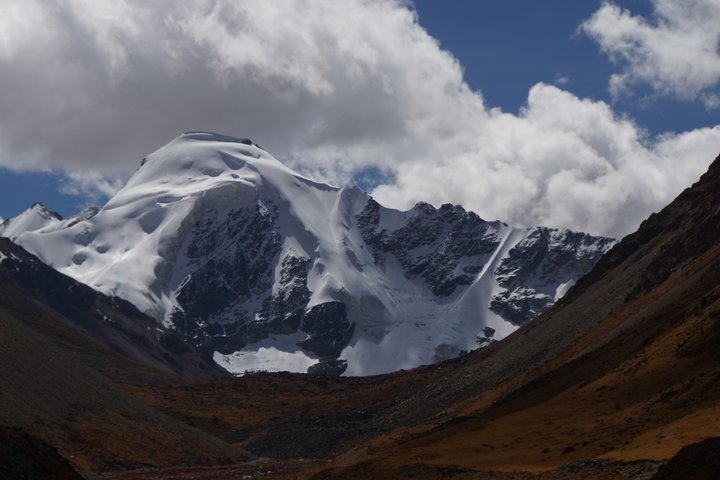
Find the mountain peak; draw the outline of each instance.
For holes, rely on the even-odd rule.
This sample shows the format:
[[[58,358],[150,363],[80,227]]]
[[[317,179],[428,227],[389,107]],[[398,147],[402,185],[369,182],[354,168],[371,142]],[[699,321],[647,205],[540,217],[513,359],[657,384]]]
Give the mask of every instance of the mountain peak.
[[[143,159],[140,171],[144,170],[144,167],[160,163],[164,168],[172,165],[187,170],[209,168],[214,168],[220,170],[235,170],[244,161],[262,158],[273,158],[266,152],[249,139],[208,132],[185,132]],[[233,161],[228,157],[241,157]]]
[[[33,211],[38,213],[44,216],[49,217],[55,218],[57,220],[61,220],[64,218],[60,214],[47,208],[42,202],[34,202],[30,207],[29,211]]]
[[[0,224],[0,236],[12,238],[23,232],[40,230],[59,223],[64,219],[61,215],[49,209],[40,202],[35,202],[26,210],[16,217],[2,221]]]
[[[249,139],[208,132],[185,132],[164,146],[144,158],[141,165],[125,186],[106,204],[105,209],[111,209],[137,202],[167,205],[187,198],[206,195],[226,198],[242,196],[241,191],[255,190],[261,186],[285,184],[300,176],[257,145]]]
[[[179,136],[177,139],[203,141],[219,142],[234,143],[238,143],[261,148],[251,140],[246,138],[232,136],[204,131],[188,131]]]

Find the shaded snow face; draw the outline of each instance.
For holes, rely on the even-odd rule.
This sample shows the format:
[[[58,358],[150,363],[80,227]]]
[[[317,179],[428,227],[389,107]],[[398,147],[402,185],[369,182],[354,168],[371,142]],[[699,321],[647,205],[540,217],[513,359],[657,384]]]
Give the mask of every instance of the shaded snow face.
[[[315,182],[292,171],[249,140],[192,131],[145,158],[135,175],[102,209],[92,209],[64,221],[37,207],[6,223],[0,234],[10,237],[59,270],[103,292],[125,298],[167,326],[172,327],[230,371],[239,374],[249,370],[281,370],[354,375],[378,374],[446,359],[502,338],[553,304],[577,278],[589,270],[613,242],[608,239],[544,228],[516,229],[499,222],[488,222],[458,206],[444,205],[438,209],[424,202],[405,212],[384,208],[357,187],[339,188]]]

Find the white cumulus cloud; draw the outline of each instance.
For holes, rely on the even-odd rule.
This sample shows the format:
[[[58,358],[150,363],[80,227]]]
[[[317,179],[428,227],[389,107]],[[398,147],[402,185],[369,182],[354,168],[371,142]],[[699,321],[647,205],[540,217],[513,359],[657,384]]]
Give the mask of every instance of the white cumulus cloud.
[[[544,224],[618,236],[632,231],[646,215],[667,203],[701,174],[720,149],[720,127],[701,129],[681,134],[670,134],[651,139],[629,119],[617,117],[606,103],[581,99],[554,86],[539,84],[531,89],[526,106],[518,116],[492,110],[488,122],[473,131],[476,145],[458,150],[447,144],[448,151],[424,162],[409,162],[397,167],[397,183],[378,187],[373,193],[386,203],[402,206],[423,199],[438,203],[446,201],[459,203],[490,218],[510,219],[520,225]]]
[[[700,175],[720,149],[720,130],[715,127],[651,138],[629,119],[617,116],[606,103],[582,99],[557,87],[538,83],[529,93],[526,107],[517,116],[487,107],[480,92],[472,91],[463,80],[462,66],[420,26],[410,3],[402,0],[156,0],[2,0],[0,8],[0,165],[16,170],[61,170],[69,175],[68,190],[110,193],[120,184],[107,178],[127,177],[137,167],[140,158],[186,130],[209,130],[252,138],[277,157],[313,175],[338,183],[369,172],[382,172],[383,183],[372,192],[379,200],[404,209],[417,201],[460,203],[486,217],[520,225],[545,224],[619,236],[632,230],[644,216],[664,205]]]
[[[582,24],[581,29],[598,43],[611,60],[621,67],[621,72],[613,75],[610,81],[611,92],[617,95],[638,84],[647,84],[660,94],[676,96],[682,99],[701,99],[708,108],[717,108],[720,104],[718,89],[720,78],[720,0],[651,0],[654,8],[654,16],[649,19],[633,14],[611,2],[606,2],[592,17]]]

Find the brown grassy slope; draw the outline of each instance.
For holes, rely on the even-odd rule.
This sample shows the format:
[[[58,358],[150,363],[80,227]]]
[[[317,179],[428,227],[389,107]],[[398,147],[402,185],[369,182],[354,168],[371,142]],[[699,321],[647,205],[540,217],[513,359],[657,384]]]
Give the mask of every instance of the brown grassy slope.
[[[378,432],[388,430],[388,425],[402,424],[389,417],[388,413],[396,409],[408,391],[418,391],[427,383],[425,375],[397,375],[363,378],[328,378],[286,373],[274,374],[253,374],[236,379],[154,387],[132,386],[126,387],[146,403],[156,406],[184,421],[264,457],[281,458],[316,458],[342,452],[357,442],[372,439]]]

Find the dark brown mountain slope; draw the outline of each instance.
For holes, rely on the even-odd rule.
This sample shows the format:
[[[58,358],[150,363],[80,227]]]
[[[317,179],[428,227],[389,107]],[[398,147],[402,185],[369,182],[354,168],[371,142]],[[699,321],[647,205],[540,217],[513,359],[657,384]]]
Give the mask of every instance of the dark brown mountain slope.
[[[173,331],[166,329],[122,299],[107,297],[43,264],[34,256],[5,238],[0,238],[0,279],[8,288],[0,292],[0,306],[11,306],[15,309],[25,308],[21,298],[33,299],[29,311],[43,312],[42,316],[49,316],[57,320],[59,324],[79,330],[102,347],[101,354],[87,360],[100,360],[96,365],[104,369],[108,374],[111,367],[114,374],[123,375],[122,369],[118,367],[116,358],[110,363],[102,361],[108,349],[123,357],[120,363],[139,364],[154,370],[153,377],[162,372],[187,379],[219,378],[229,375],[209,358],[204,357],[184,342]],[[87,344],[73,346],[79,353],[87,355],[98,350]],[[46,333],[49,324],[39,323],[31,324],[39,332]],[[67,341],[78,340],[76,335],[63,336]],[[141,377],[128,380],[141,383]],[[132,372],[137,368],[128,368],[124,373]]]
[[[39,440],[16,429],[0,427],[0,477],[4,480],[29,480],[42,479],[65,480],[82,480],[81,476],[77,474],[70,464],[58,454],[57,450]]]
[[[20,249],[0,239],[0,361],[0,428],[11,427],[2,431],[31,435],[36,448],[3,450],[0,464],[18,463],[21,473],[24,465],[35,464],[34,455],[49,455],[42,445],[49,445],[78,469],[86,473],[157,466],[236,463],[253,457],[221,440],[185,424],[144,404],[120,387],[121,383],[153,385],[188,381],[181,376],[206,378],[223,375],[183,343],[157,343],[155,335],[172,337],[171,332],[159,332],[134,311],[112,301],[45,267]],[[174,356],[168,345],[179,345],[183,349]],[[20,446],[24,440],[16,436],[10,439]]]
[[[155,465],[196,464],[208,461],[224,462],[248,457],[223,442],[177,421],[148,407],[125,392],[71,351],[61,348],[29,327],[20,315],[5,309],[0,309],[0,425],[14,427],[30,433],[58,449],[62,456],[83,470],[113,470]]]

